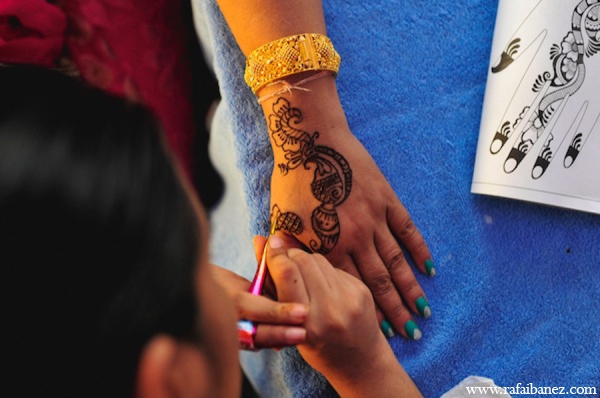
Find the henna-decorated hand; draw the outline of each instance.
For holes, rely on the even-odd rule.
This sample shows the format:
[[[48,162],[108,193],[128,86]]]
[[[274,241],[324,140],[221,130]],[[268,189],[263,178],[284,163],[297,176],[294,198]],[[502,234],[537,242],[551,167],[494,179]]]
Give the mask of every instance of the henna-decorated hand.
[[[292,235],[312,251],[322,253],[337,268],[342,269],[364,281],[371,291],[382,314],[378,312],[379,322],[385,319],[406,338],[419,339],[421,334],[408,309],[426,318],[431,312],[423,291],[406,259],[399,242],[404,246],[421,272],[433,276],[435,272],[428,247],[406,210],[368,152],[350,131],[338,98],[333,79],[320,79],[310,83],[310,92],[293,90],[293,95],[276,96],[263,104],[274,154],[275,165],[272,176],[271,191],[272,220],[276,223],[276,228]],[[390,330],[384,321],[382,328],[388,335]]]

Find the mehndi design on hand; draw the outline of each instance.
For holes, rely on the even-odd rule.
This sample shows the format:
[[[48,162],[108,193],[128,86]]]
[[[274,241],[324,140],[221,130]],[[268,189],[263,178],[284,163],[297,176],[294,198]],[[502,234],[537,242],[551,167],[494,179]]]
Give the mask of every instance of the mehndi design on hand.
[[[272,106],[273,114],[269,115],[269,127],[275,146],[283,150],[286,162],[277,164],[283,176],[302,165],[307,171],[314,167],[314,178],[311,184],[311,191],[313,195],[321,204],[313,210],[311,220],[312,227],[319,240],[310,240],[310,249],[321,254],[328,254],[336,246],[340,233],[340,227],[336,207],[345,201],[350,193],[352,185],[352,172],[346,159],[339,153],[331,148],[314,144],[320,133],[316,132],[311,134],[295,127],[302,121],[302,112],[297,108],[292,108],[288,100],[280,97]],[[281,230],[284,225],[289,225],[289,220],[295,218],[302,229],[302,222],[296,214],[289,212],[281,213],[277,207],[278,214],[276,221]],[[282,217],[288,219],[283,222]],[[274,205],[273,212],[275,216],[275,209]],[[295,234],[294,231],[287,231]]]
[[[302,221],[298,215],[292,212],[281,212],[279,206],[275,204],[272,208],[271,217],[270,217],[272,225],[274,225],[273,229],[276,231],[280,230],[292,235],[298,235],[302,233],[304,229]]]

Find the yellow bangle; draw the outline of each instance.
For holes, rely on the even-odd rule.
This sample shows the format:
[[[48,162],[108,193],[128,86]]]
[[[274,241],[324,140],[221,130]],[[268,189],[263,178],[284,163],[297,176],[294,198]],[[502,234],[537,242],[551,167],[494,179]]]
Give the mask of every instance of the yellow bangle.
[[[336,76],[340,65],[340,58],[329,38],[320,34],[308,33],[285,37],[266,44],[253,51],[247,58],[244,77],[246,82],[255,94],[267,84],[281,78],[306,71],[317,70],[331,70]]]

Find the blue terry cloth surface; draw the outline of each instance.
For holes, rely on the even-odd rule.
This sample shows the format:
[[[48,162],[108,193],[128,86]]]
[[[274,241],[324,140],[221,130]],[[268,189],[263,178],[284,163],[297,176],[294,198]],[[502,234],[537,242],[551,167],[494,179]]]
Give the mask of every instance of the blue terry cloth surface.
[[[600,392],[600,216],[471,194],[470,188],[497,4],[494,0],[474,0],[469,2],[380,0],[366,2],[324,0],[328,33],[343,59],[337,84],[352,131],[368,149],[421,230],[432,251],[438,273],[434,279],[418,276],[434,312],[429,320],[417,318],[424,335],[418,343],[395,337],[389,341],[396,355],[426,397],[438,397],[471,374],[489,377],[501,386],[531,383],[535,386],[596,386]],[[229,183],[223,207],[212,214],[214,261],[250,278],[256,266],[250,241],[251,235],[268,233],[269,185],[272,163],[266,123],[254,96],[243,82],[244,58],[213,0],[193,0],[198,31],[211,55],[223,98],[213,124],[211,155]],[[260,393],[266,397],[324,397],[336,395],[327,383],[308,368],[294,349],[241,354],[243,366]]]

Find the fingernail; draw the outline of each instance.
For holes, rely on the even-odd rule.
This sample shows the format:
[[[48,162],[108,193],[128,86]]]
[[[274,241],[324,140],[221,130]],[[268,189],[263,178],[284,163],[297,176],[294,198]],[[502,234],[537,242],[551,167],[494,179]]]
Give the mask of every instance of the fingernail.
[[[307,310],[305,306],[303,305],[293,305],[289,311],[289,314],[292,319],[301,321],[305,319],[307,314]]]
[[[417,309],[421,316],[425,318],[429,318],[431,315],[431,310],[428,302],[426,298],[422,296],[420,296],[416,301],[416,305]]]
[[[393,337],[395,334],[392,327],[388,321],[384,319],[381,323],[381,329],[385,336],[389,337]]]
[[[436,274],[436,269],[435,269],[433,261],[431,259],[427,259],[424,263],[426,271],[429,276],[434,277]]]
[[[286,329],[285,334],[285,338],[287,343],[290,344],[298,344],[303,343],[306,339],[306,330],[302,328],[292,327]]]
[[[422,337],[422,333],[415,322],[413,320],[409,320],[405,325],[404,327],[407,334],[410,338],[414,340],[418,340]]]
[[[269,238],[269,242],[270,248],[274,249],[278,249],[282,247],[283,247],[283,240],[279,237],[275,235],[274,235]]]

